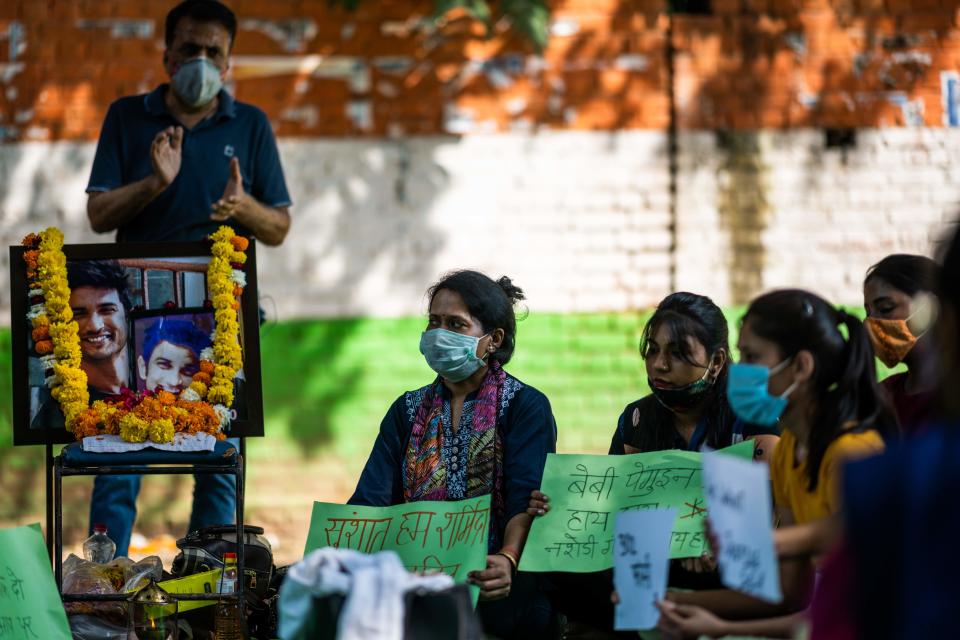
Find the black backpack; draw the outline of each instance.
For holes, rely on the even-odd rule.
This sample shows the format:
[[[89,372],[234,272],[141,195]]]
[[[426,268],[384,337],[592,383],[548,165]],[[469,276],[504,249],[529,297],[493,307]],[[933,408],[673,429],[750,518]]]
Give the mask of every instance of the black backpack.
[[[472,605],[468,585],[459,584],[442,591],[432,592],[417,590],[405,594],[405,610],[403,640],[480,640],[484,637],[481,625]],[[336,640],[338,621],[346,597],[337,593],[325,596],[314,598],[313,618],[307,628],[305,635],[313,640]]]
[[[236,535],[236,527],[232,525],[218,525],[197,530],[178,540],[176,544],[181,551],[173,560],[171,572],[175,577],[182,577],[223,567],[223,555],[228,552],[237,552]],[[244,525],[244,572],[243,583],[248,602],[262,602],[267,596],[274,570],[272,550],[270,543],[263,535],[264,531],[261,527]]]

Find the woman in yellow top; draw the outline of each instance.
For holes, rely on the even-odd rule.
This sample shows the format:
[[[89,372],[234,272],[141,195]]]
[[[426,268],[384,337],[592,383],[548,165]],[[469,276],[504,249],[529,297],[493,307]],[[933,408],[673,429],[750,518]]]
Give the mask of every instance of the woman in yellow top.
[[[771,292],[753,300],[744,318],[739,343],[740,363],[731,367],[727,393],[734,411],[745,421],[766,424],[780,423],[782,434],[770,465],[775,507],[781,525],[802,524],[831,516],[839,510],[839,483],[841,467],[846,460],[881,453],[885,437],[892,437],[897,431],[896,419],[877,380],[873,352],[866,329],[859,319],[834,307],[817,295],[797,289]]]
[[[885,439],[897,433],[896,419],[877,380],[873,351],[865,327],[856,317],[837,309],[815,294],[800,290],[781,290],[762,295],[751,303],[743,319],[739,341],[740,363],[730,367],[727,393],[732,409],[743,421],[761,425],[779,424],[782,434],[770,464],[775,511],[781,527],[774,535],[780,559],[785,602],[779,613],[793,612],[805,606],[812,566],[810,558],[829,549],[833,516],[839,512],[841,468],[846,461],[882,452]],[[700,605],[716,614],[738,617],[753,617],[777,612],[732,592],[670,594],[682,606],[664,607],[663,627],[685,633],[788,635],[797,618],[793,616],[733,623],[720,620],[703,609],[684,605]]]

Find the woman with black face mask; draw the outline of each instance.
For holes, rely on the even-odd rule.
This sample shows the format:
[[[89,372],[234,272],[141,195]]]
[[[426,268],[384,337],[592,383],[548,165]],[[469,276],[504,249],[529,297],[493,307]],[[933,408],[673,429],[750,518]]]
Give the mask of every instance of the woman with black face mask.
[[[664,299],[644,328],[640,346],[651,394],[628,405],[620,417],[610,450],[611,454],[646,452],[673,449],[696,451],[726,447],[749,438],[757,440],[756,456],[766,460],[776,443],[776,430],[771,427],[756,427],[737,419],[730,408],[725,393],[728,365],[730,358],[728,323],[721,310],[708,297],[679,291]]]
[[[725,392],[730,356],[728,323],[720,308],[708,297],[686,292],[677,292],[666,297],[646,324],[641,337],[640,348],[651,393],[629,404],[620,415],[608,454],[615,455],[676,449],[692,451],[723,448],[748,439],[755,440],[755,459],[768,460],[778,440],[776,428],[751,425],[737,418],[729,406]],[[611,629],[613,621],[613,610],[609,598],[612,587],[611,572],[602,572],[595,574],[560,574],[556,576],[556,606],[570,618],[596,628]],[[695,589],[719,588],[720,582],[712,557],[705,557],[671,561],[669,585],[676,588]],[[535,490],[531,495],[527,513],[535,517],[549,511],[549,497]]]

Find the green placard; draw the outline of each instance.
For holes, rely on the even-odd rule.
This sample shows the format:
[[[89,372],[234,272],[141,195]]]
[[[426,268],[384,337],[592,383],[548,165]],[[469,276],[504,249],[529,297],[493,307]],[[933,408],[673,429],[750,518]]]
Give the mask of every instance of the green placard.
[[[369,507],[315,502],[304,554],[322,547],[348,548],[368,554],[386,550],[395,551],[409,571],[420,573],[447,572],[456,582],[465,583],[469,572],[486,569],[490,508],[490,495],[459,501],[428,501],[407,503],[388,507]],[[470,587],[476,600],[476,588]]]
[[[54,578],[49,558],[39,524],[0,530],[0,613],[0,638],[20,640],[68,640],[72,637],[64,608]]]
[[[520,569],[527,571],[593,572],[611,568],[613,528],[616,513],[623,510],[677,509],[677,515],[671,535],[671,558],[698,557],[706,548],[703,522],[706,507],[702,490],[701,453],[676,450],[617,456],[548,454],[541,490],[550,497],[550,511],[535,519],[524,549]],[[748,459],[753,456],[753,441],[746,441],[720,451]]]

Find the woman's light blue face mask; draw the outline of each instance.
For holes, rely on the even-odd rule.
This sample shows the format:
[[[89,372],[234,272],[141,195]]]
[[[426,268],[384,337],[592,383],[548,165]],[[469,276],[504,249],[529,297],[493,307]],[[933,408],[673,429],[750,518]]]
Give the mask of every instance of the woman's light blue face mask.
[[[421,334],[420,351],[424,356],[428,365],[439,375],[450,382],[459,382],[465,380],[482,367],[487,365],[484,359],[476,355],[479,341],[489,334],[479,337],[466,335],[439,328],[425,331]]]
[[[728,372],[727,397],[733,411],[744,422],[761,426],[772,426],[778,422],[787,407],[789,394],[795,389],[797,382],[792,383],[783,394],[776,396],[770,394],[768,386],[770,378],[784,369],[792,359],[791,357],[772,368],[759,365],[740,363],[731,365]]]

